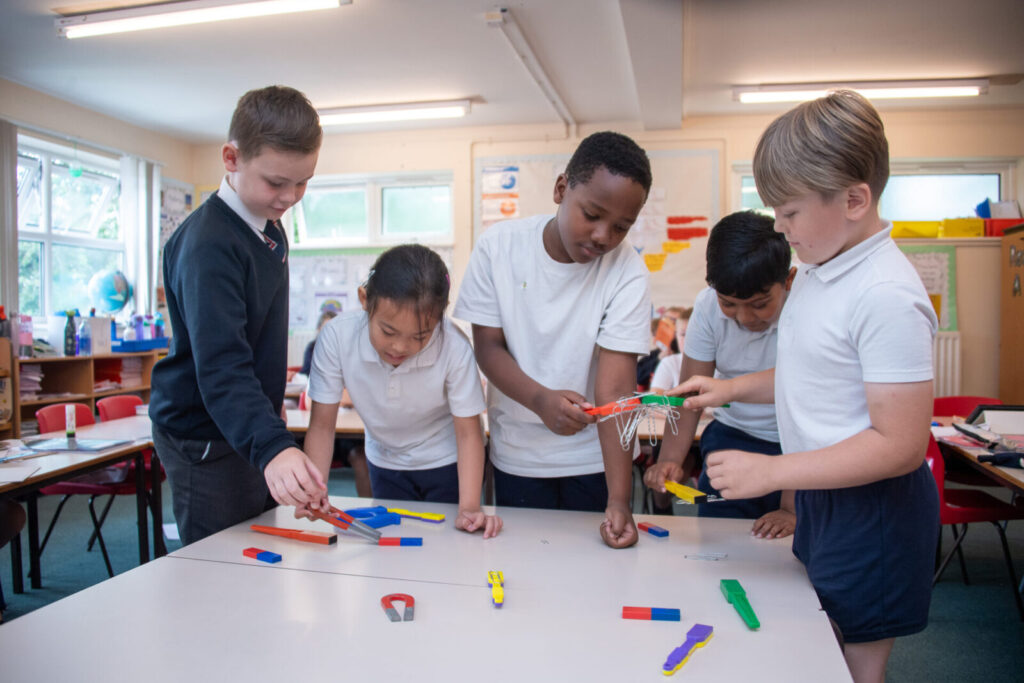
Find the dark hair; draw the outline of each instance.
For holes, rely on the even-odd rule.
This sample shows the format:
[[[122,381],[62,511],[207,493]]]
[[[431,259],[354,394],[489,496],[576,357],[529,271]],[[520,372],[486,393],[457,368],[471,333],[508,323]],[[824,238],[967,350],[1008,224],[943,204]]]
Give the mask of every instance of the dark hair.
[[[765,291],[776,283],[784,283],[790,270],[791,250],[785,237],[774,230],[774,219],[752,211],[744,211],[730,214],[718,222],[711,231],[707,246],[706,257],[707,263],[706,282],[720,294],[745,299]]]
[[[271,86],[247,92],[239,99],[229,127],[228,139],[236,144],[243,160],[257,156],[265,145],[280,151],[309,154],[318,150],[322,139],[322,130],[316,110],[307,98],[299,91],[286,86]]]
[[[612,174],[629,178],[640,184],[648,194],[652,183],[652,177],[649,160],[645,152],[630,137],[614,132],[606,131],[592,134],[583,140],[576,149],[567,165],[565,172],[569,187],[575,187],[578,183],[588,183],[597,169],[604,167]]]
[[[413,306],[419,319],[428,316],[440,320],[449,302],[450,280],[447,268],[439,256],[429,248],[415,244],[395,246],[382,253],[376,261],[365,284],[368,315],[372,316],[380,298],[392,299],[396,304]]]

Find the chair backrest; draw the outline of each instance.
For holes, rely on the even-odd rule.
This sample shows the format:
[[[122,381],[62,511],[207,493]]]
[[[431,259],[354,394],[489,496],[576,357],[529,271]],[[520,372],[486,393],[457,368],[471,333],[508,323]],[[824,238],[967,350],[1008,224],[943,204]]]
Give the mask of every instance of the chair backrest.
[[[129,417],[136,415],[136,406],[143,405],[143,400],[138,396],[128,394],[108,397],[97,401],[97,407],[99,414],[100,420],[104,422],[111,420]]]
[[[303,390],[300,394],[298,401],[298,410],[307,410],[311,407],[308,405],[307,392]]]
[[[933,415],[944,417],[957,416],[966,417],[972,413],[976,406],[988,404],[997,405],[1003,404],[999,399],[979,396],[948,396],[935,398],[933,406]]]
[[[35,415],[38,422],[40,433],[59,431],[65,429],[66,424],[65,417],[65,406],[70,405],[75,406],[75,421],[77,426],[91,425],[95,423],[95,418],[90,408],[86,405],[78,403],[63,403],[44,407],[36,411]]]

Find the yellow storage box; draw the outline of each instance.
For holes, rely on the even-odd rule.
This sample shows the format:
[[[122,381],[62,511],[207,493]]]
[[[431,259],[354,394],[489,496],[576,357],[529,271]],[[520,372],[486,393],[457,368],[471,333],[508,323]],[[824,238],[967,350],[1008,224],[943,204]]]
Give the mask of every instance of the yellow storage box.
[[[946,219],[942,221],[939,233],[939,237],[950,238],[959,238],[982,237],[985,235],[985,223],[983,219],[979,218],[959,218],[955,219]]]
[[[939,232],[942,225],[940,221],[893,221],[893,229],[890,235],[894,238],[935,238],[939,236]]]

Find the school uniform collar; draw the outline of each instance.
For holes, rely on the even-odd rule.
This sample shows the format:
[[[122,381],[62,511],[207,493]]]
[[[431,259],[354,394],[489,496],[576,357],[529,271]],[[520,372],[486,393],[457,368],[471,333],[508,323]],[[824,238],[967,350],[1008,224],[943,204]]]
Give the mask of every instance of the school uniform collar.
[[[432,366],[440,358],[441,344],[439,337],[443,334],[449,334],[452,330],[445,330],[443,320],[434,331],[428,344],[415,355],[408,358],[399,366],[395,367],[384,361],[370,343],[368,316],[364,311],[360,317],[361,332],[357,336],[358,355],[362,361],[372,364],[378,364],[389,372],[402,373],[407,373],[413,368],[420,368]]]
[[[226,174],[223,178],[217,193],[227,206],[237,214],[257,235],[263,241],[263,232],[267,223],[267,218],[253,214],[244,204],[237,193],[231,186],[228,181],[228,177]]]
[[[822,265],[808,267],[808,274],[813,273],[820,281],[827,282],[834,280],[852,269],[876,251],[882,248],[890,239],[892,224],[887,221],[883,221],[881,230],[850,249]]]

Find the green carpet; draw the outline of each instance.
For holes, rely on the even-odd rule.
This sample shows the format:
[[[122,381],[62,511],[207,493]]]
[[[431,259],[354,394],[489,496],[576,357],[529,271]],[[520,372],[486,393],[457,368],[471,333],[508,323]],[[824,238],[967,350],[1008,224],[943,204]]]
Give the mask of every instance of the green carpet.
[[[934,591],[929,626],[923,633],[897,640],[889,664],[887,680],[893,682],[1024,682],[1024,625],[1015,608],[997,535],[991,524],[972,524],[964,545],[971,585],[965,586],[955,559]],[[70,499],[42,557],[43,589],[30,590],[26,575],[26,592],[16,596],[12,591],[9,550],[0,551],[0,580],[8,606],[3,615],[5,623],[108,578],[99,550],[84,552],[91,528],[84,496]],[[103,530],[115,572],[125,572],[138,564],[134,497],[118,497]],[[1024,523],[1016,522],[1009,526],[1008,537],[1018,573],[1024,572]],[[336,469],[331,472],[329,489],[332,495],[356,495],[350,469]],[[53,496],[40,499],[40,524],[42,534],[58,502]],[[165,521],[172,522],[169,491],[164,485]],[[691,514],[693,506],[676,506],[677,514]],[[23,555],[27,576],[27,544],[23,535]],[[167,541],[169,552],[181,547],[178,541]],[[947,528],[943,543],[948,549],[952,538]]]

